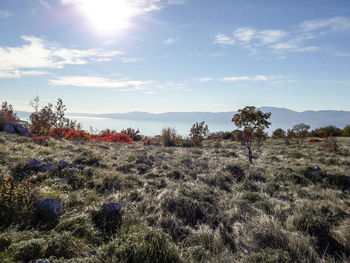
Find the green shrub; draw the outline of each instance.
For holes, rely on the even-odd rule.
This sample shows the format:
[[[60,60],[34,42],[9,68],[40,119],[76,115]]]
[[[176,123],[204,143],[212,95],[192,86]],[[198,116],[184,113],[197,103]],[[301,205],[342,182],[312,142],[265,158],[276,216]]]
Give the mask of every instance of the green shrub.
[[[106,262],[141,263],[139,262],[148,263],[175,263],[182,262],[177,248],[164,233],[156,229],[150,229],[149,227],[142,225],[132,225],[122,229],[120,235],[108,247],[105,258]]]
[[[74,163],[76,164],[94,166],[100,166],[100,163],[101,159],[95,155],[92,151],[84,151],[74,159]]]
[[[175,129],[170,127],[162,129],[161,140],[163,146],[168,147],[177,146],[176,143],[177,137],[177,133]]]
[[[76,254],[75,251],[75,247],[74,238],[71,233],[67,232],[63,232],[65,233],[53,235],[48,242],[45,254],[46,257],[50,257],[52,256],[58,258],[71,258]]]
[[[295,261],[291,259],[291,258],[288,252],[281,249],[275,249],[267,248],[262,250],[261,250],[250,255],[246,258],[245,262],[250,263],[294,263]]]
[[[163,200],[162,205],[163,209],[168,212],[175,214],[179,218],[188,226],[195,227],[199,224],[207,224],[213,227],[217,226],[219,222],[220,215],[219,210],[217,204],[217,197],[214,191],[208,188],[203,188],[199,189],[195,189],[191,190],[185,189],[180,190],[176,196],[168,196]]]
[[[11,239],[7,236],[3,234],[1,234],[0,237],[0,252],[1,252],[7,249],[11,244]]]
[[[32,260],[39,259],[42,255],[43,257],[42,249],[45,243],[43,239],[34,239],[26,241],[22,241],[17,245],[16,246],[14,255],[14,259],[17,261],[22,262],[28,262]]]

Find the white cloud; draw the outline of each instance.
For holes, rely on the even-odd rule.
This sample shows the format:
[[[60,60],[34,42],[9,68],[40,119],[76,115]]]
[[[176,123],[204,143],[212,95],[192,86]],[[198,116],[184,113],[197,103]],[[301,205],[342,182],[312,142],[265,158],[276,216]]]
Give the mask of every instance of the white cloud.
[[[260,48],[269,49],[275,53],[300,52],[313,52],[323,49],[318,46],[319,42],[316,44],[308,43],[321,37],[325,37],[331,33],[340,33],[343,31],[350,31],[350,18],[346,17],[333,17],[326,19],[321,19],[305,21],[298,26],[296,30],[289,32],[284,30],[274,29],[259,30],[251,27],[242,27],[237,29],[232,32],[232,36],[225,34],[217,34],[215,40],[215,44],[229,45],[233,46],[234,45],[240,46],[248,49],[255,54],[260,53],[256,51]],[[333,54],[337,52],[329,51]]]
[[[207,77],[203,77],[205,78],[201,78],[200,77],[199,82],[209,82],[215,80],[213,78]]]
[[[253,28],[243,27],[245,28],[240,28],[234,31],[233,34],[234,38],[242,42],[248,43],[252,40],[256,33],[256,30],[252,29]]]
[[[246,76],[242,76],[226,77],[220,80],[220,81],[225,82],[230,82],[247,81],[266,81],[270,80],[270,78],[266,76],[262,75],[257,75],[253,77]]]
[[[175,43],[175,39],[171,38],[170,38],[166,40],[165,39],[164,44],[165,44],[169,45]]]
[[[38,71],[34,70],[30,71],[24,71],[17,70],[13,71],[0,71],[0,78],[19,78],[25,76],[41,76],[51,74],[45,71]]]
[[[346,30],[350,30],[350,19],[347,17],[332,17],[334,18],[311,20],[303,22],[300,26],[301,30],[308,32],[310,31],[323,30],[341,31]]]
[[[222,34],[217,34],[216,37],[215,42],[216,44],[229,45],[233,45],[235,44],[235,40],[233,38],[226,36],[228,35]]]
[[[79,87],[100,88],[104,88],[121,89],[125,91],[128,90],[141,90],[152,83],[152,81],[146,81],[124,80],[115,80],[107,78],[96,77],[78,76],[68,76],[64,77],[58,77],[54,79],[49,80],[50,84],[57,86],[70,86]]]
[[[15,71],[23,72],[23,69],[53,69],[62,68],[67,65],[79,65],[84,64],[101,59],[110,59],[118,55],[122,55],[124,52],[116,51],[109,51],[98,49],[91,49],[83,50],[63,48],[60,45],[47,42],[39,38],[31,36],[23,36],[22,39],[27,43],[23,45],[15,47],[0,47],[0,70],[3,76],[9,74],[19,75]],[[23,74],[19,76],[26,76]]]
[[[125,63],[131,63],[142,62],[143,60],[142,58],[138,57],[122,57],[121,60]]]
[[[274,43],[275,43],[281,40],[288,35],[288,33],[284,31],[280,30],[262,30],[264,31],[260,31],[257,37],[263,45]]]
[[[12,16],[12,13],[8,12],[10,11],[4,10],[0,10],[0,18],[6,18]]]

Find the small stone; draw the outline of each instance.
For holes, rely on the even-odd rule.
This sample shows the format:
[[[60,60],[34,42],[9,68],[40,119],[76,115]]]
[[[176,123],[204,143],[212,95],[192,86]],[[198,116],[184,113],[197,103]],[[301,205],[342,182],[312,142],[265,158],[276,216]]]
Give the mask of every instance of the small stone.
[[[249,254],[249,251],[246,249],[245,250],[244,248],[243,253],[247,255]]]
[[[119,213],[121,211],[122,205],[119,203],[110,202],[110,203],[103,204],[102,209],[102,210],[108,214],[112,214]]]
[[[36,263],[49,263],[51,262],[47,259],[39,259],[34,262]]]
[[[161,147],[161,143],[157,142],[159,143],[155,143],[154,146],[159,147]]]
[[[184,165],[189,168],[191,166],[191,162],[190,161],[186,161],[185,160]]]
[[[319,172],[323,170],[321,168],[317,166],[318,167],[316,167],[312,170],[315,172]]]
[[[285,167],[281,166],[276,169],[281,171],[287,169]]]
[[[56,218],[63,212],[63,208],[62,204],[58,201],[54,199],[38,199],[36,203],[36,206],[39,218],[41,219],[39,220],[45,221]]]

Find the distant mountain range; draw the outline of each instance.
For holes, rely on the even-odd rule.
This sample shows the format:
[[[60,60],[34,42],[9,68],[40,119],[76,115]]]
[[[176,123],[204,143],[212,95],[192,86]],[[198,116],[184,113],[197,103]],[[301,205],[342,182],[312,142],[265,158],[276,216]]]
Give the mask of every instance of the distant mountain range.
[[[81,117],[86,118],[102,118],[117,119],[137,121],[143,121],[185,123],[193,123],[203,121],[214,124],[222,124],[227,126],[231,121],[232,117],[236,112],[171,112],[156,114],[144,112],[130,112],[128,113],[89,114],[87,113],[67,113],[66,115],[72,118],[77,118]],[[311,111],[298,112],[284,108],[268,107],[261,107],[260,109],[264,112],[271,112],[272,114],[270,120],[272,124],[270,130],[278,128],[288,129],[301,122],[305,123],[311,126],[311,128],[316,128],[329,125],[334,125],[340,128],[342,128],[350,123],[350,111],[337,111],[333,110]],[[17,111],[18,116],[23,119],[28,119],[30,114],[29,112]]]

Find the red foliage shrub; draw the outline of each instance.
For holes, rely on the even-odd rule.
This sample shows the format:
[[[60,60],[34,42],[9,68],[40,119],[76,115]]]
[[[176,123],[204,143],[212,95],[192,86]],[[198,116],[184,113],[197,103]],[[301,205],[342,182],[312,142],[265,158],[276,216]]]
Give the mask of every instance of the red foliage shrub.
[[[148,146],[155,145],[155,142],[154,141],[150,139],[146,139],[146,140],[142,142],[143,147],[144,146]]]
[[[66,137],[68,133],[72,131],[72,129],[68,128],[54,128],[56,129],[52,129],[48,132],[47,136],[57,138],[57,137],[62,138]]]
[[[321,140],[317,139],[311,139],[307,141],[310,143],[321,142]]]
[[[77,140],[92,141],[94,140],[93,137],[84,131],[80,130],[76,130],[72,129],[64,138],[64,139],[71,140]]]
[[[131,137],[125,134],[121,133],[104,133],[98,136],[94,136],[94,139],[97,141],[111,142],[124,143],[132,143],[132,141],[133,141]]]
[[[45,136],[36,136],[31,138],[36,142],[42,142],[48,140],[49,138]]]

